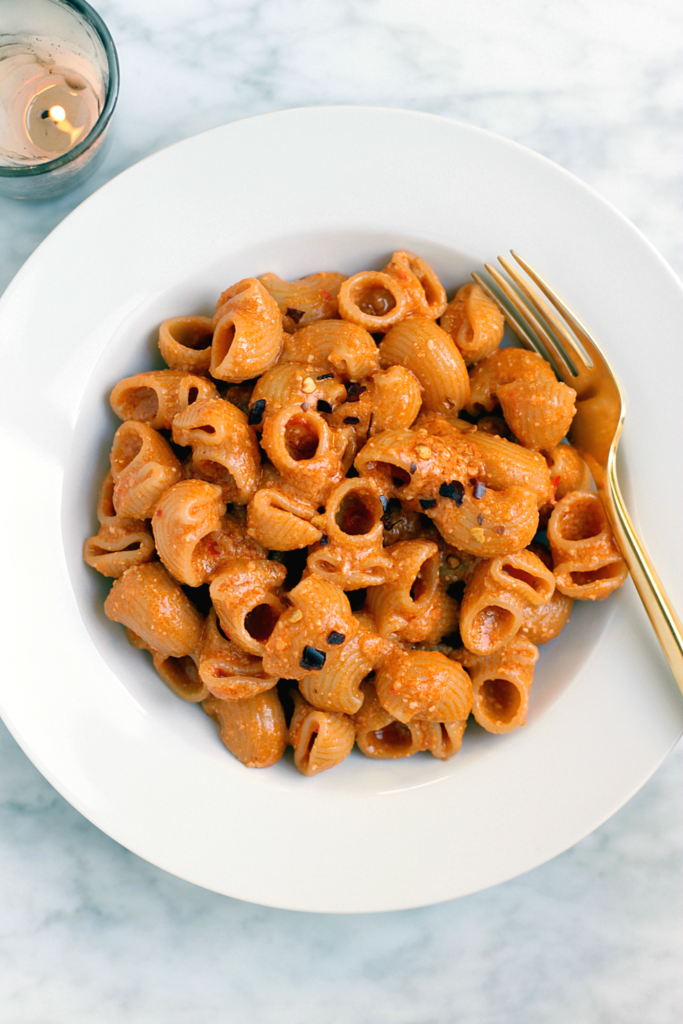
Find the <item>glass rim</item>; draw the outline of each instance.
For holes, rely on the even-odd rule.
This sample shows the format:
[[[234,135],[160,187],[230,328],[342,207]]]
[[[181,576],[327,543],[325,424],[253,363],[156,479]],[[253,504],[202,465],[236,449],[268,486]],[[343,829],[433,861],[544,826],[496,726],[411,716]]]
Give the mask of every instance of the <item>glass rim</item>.
[[[117,102],[119,87],[119,67],[117,51],[110,33],[100,15],[84,0],[56,0],[61,6],[72,9],[91,25],[101,40],[105,53],[109,73],[104,106],[94,126],[84,139],[70,150],[58,157],[39,164],[29,166],[9,167],[0,166],[0,177],[13,178],[22,178],[33,177],[50,172],[63,167],[75,160],[91,146],[107,127]]]

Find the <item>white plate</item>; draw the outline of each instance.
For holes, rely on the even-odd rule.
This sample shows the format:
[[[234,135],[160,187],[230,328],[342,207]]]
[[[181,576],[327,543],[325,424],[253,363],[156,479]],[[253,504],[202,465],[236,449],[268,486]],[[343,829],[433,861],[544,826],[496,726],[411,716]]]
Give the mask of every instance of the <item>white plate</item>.
[[[209,889],[266,905],[312,911],[376,911],[423,905],[473,892],[528,870],[580,840],[624,803],[653,772],[683,729],[683,705],[630,584],[606,604],[580,607],[566,632],[541,654],[527,726],[504,738],[469,730],[461,754],[446,764],[423,754],[401,762],[374,762],[358,755],[313,781],[299,776],[288,759],[265,771],[246,770],[220,745],[214,725],[197,707],[177,700],[101,611],[108,584],[80,562],[81,541],[93,531],[95,497],[115,425],[106,397],[119,377],[154,364],[154,328],[167,316],[211,309],[219,291],[239,278],[272,270],[288,278],[327,268],[349,273],[382,263],[395,248],[413,249],[431,261],[449,289],[468,280],[470,271],[514,246],[538,267],[602,340],[630,400],[623,447],[629,504],[674,600],[681,600],[681,412],[678,346],[683,318],[683,291],[670,269],[632,226],[582,183],[538,155],[486,132],[428,115],[366,108],[317,108],[281,112],[224,126],[173,146],[124,172],[73,212],[33,254],[0,303],[4,384],[1,408],[9,495],[2,500],[6,626],[0,701],[6,722],[30,758],[69,801],[109,835],[147,860]]]

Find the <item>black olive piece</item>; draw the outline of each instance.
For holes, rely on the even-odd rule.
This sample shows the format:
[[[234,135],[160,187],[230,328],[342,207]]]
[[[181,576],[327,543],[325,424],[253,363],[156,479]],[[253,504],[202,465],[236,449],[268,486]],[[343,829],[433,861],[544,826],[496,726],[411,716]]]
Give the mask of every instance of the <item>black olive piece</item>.
[[[344,418],[344,424],[348,424],[349,425],[354,424],[358,424],[359,422],[359,417],[349,416]]]
[[[263,414],[265,410],[266,404],[265,399],[258,399],[250,408],[248,414],[248,425],[256,425],[261,423]]]
[[[319,542],[320,546],[324,546],[328,544],[329,542],[329,537],[325,534],[323,534],[320,539]]]
[[[477,514],[477,521],[479,525],[482,525],[484,521],[484,517],[482,513]]]
[[[442,484],[439,489],[439,494],[443,497],[449,498],[455,501],[458,506],[462,504],[464,493],[464,485],[458,481],[453,481],[451,482]]]
[[[436,504],[436,499],[419,499],[420,504],[423,509],[428,509],[433,508]]]
[[[302,656],[300,660],[300,667],[313,671],[321,670],[324,666],[326,659],[326,653],[308,645],[304,647]]]
[[[345,635],[337,631],[333,630],[328,634],[327,638],[327,642],[332,645],[337,645],[341,644],[346,640]]]
[[[331,413],[332,409],[331,405],[327,401],[320,399],[317,403],[317,411],[320,412]]]

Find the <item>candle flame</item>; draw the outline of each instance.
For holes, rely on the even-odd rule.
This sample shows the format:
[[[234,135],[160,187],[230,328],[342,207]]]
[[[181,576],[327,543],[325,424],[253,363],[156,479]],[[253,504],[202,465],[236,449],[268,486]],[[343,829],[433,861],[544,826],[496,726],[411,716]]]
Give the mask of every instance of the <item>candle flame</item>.
[[[75,145],[84,130],[84,126],[75,127],[67,120],[65,109],[60,105],[54,105],[49,110],[49,116],[54,122],[56,127],[69,135],[71,146]]]

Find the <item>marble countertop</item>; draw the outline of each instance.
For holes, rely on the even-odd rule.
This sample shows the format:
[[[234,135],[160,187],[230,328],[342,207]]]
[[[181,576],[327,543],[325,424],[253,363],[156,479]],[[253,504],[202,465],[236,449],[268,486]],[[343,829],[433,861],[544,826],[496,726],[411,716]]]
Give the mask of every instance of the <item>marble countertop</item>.
[[[0,1024],[133,1024],[202,1022],[368,1024],[526,1024],[531,1021],[558,1024],[678,1024],[683,996],[681,900],[683,749],[680,745],[638,794],[594,834],[544,866],[494,889],[433,907],[391,914],[337,916],[298,914],[254,906],[206,892],[154,868],[100,833],[52,789],[0,724]],[[118,44],[122,81],[113,147],[94,180],[58,200],[32,205],[0,199],[0,293],[51,228],[96,188],[137,160],[181,138],[234,119],[288,107],[329,103],[371,104],[424,110],[490,129],[538,151],[590,183],[639,227],[679,274],[683,274],[683,157],[679,143],[683,66],[683,20],[677,0],[605,0],[599,5],[580,0],[522,0],[515,4],[489,0],[94,0]]]

